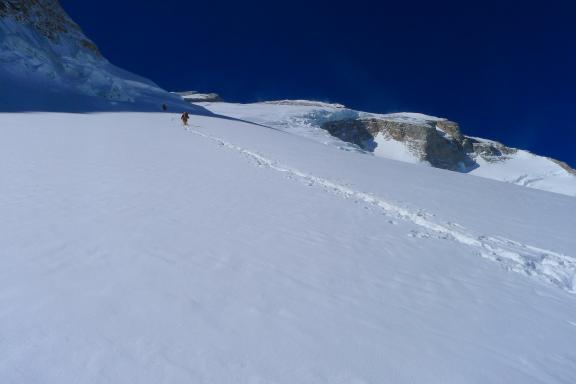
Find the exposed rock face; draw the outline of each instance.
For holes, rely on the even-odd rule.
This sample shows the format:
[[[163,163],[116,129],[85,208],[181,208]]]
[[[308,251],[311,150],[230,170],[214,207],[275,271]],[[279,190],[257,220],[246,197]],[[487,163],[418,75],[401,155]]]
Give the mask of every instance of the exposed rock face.
[[[404,143],[413,154],[422,161],[428,162],[435,167],[458,171],[465,171],[477,165],[464,148],[464,138],[461,134],[456,123],[445,120],[437,122],[431,120],[417,123],[389,120],[378,118],[359,118],[326,122],[322,127],[333,135],[345,141],[352,142],[369,151],[373,151],[377,145],[374,140],[378,135],[382,135],[385,139]],[[442,130],[436,128],[441,122]]]
[[[467,172],[479,167],[477,162],[481,159],[489,163],[499,163],[510,159],[519,151],[495,141],[474,138],[463,135],[458,124],[450,120],[433,118],[422,114],[414,118],[408,114],[376,115],[370,114],[360,114],[355,118],[333,119],[323,123],[321,127],[334,136],[347,142],[355,144],[367,151],[375,151],[377,147],[377,137],[402,143],[418,159],[423,162],[427,162],[434,167],[463,172]],[[549,159],[571,174],[576,175],[576,171],[565,163],[553,159]]]
[[[462,143],[464,141],[464,137],[460,131],[459,124],[455,122],[447,120],[441,120],[436,122],[436,128],[437,128],[444,132],[458,142]]]
[[[480,141],[477,139],[465,137],[464,142],[464,147],[467,152],[480,157],[489,162],[494,162],[503,161],[509,158],[509,155],[514,155],[517,151],[517,149],[511,148],[494,141]]]
[[[69,17],[62,8],[57,0],[0,0],[0,17],[11,17],[18,22],[30,25],[41,34],[52,41],[57,42],[64,35],[71,37],[75,40],[78,46],[86,49],[99,56],[101,56],[97,46],[83,35],[80,27],[74,22]]]

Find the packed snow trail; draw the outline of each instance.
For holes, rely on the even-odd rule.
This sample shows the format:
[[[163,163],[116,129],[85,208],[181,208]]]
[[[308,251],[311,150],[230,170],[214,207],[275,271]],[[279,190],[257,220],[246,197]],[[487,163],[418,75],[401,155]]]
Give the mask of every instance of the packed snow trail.
[[[441,383],[514,383],[571,384],[576,382],[576,296],[549,283],[544,273],[538,279],[505,270],[497,263],[472,255],[482,247],[442,238],[442,233],[425,226],[430,222],[498,248],[537,254],[549,248],[559,255],[574,256],[574,204],[571,198],[337,150],[304,138],[232,120],[191,116],[192,130],[219,139],[222,143],[184,131],[169,114],[110,113],[102,114],[0,114],[0,382],[9,384],[116,383],[320,384]],[[491,234],[490,240],[478,239],[481,234]]]
[[[215,142],[222,146],[240,152],[254,161],[257,165],[267,167],[276,171],[287,173],[290,177],[298,179],[311,186],[316,185],[347,198],[351,198],[382,210],[387,214],[396,218],[409,221],[433,233],[414,231],[410,234],[415,237],[428,238],[433,235],[441,239],[452,240],[476,248],[477,255],[499,262],[506,269],[511,270],[540,278],[572,293],[576,293],[576,259],[547,249],[543,249],[504,238],[484,235],[476,235],[457,223],[450,223],[440,224],[428,218],[433,216],[421,210],[417,211],[411,211],[367,193],[354,190],[346,186],[296,170],[256,153],[197,130],[190,130],[190,132]]]

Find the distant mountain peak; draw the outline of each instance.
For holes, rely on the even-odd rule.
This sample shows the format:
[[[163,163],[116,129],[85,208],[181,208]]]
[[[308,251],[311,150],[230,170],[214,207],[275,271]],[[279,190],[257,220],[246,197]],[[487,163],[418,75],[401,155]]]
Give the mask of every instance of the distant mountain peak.
[[[85,35],[79,25],[70,18],[57,0],[0,0],[0,76],[3,86],[0,90],[0,110],[81,110],[87,108],[107,109],[116,108],[122,103],[128,108],[144,109],[157,108],[163,103],[186,105],[179,98],[163,90],[151,81],[121,69],[109,63],[102,55],[96,44]],[[68,95],[75,95],[73,99]]]
[[[10,17],[19,22],[30,26],[47,38],[58,43],[64,34],[77,42],[79,48],[84,48],[96,55],[102,56],[97,46],[84,35],[79,25],[74,22],[65,12],[57,0],[4,0],[0,5],[0,17]]]

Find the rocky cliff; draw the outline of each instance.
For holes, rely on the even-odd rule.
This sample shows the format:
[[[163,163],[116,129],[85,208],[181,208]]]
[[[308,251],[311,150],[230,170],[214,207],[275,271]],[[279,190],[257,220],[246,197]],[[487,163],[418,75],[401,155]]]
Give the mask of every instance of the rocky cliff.
[[[481,158],[487,162],[493,162],[504,161],[517,151],[497,142],[477,139],[465,136],[461,132],[458,123],[444,119],[431,118],[407,119],[397,113],[388,116],[370,117],[361,117],[350,119],[328,121],[322,124],[322,128],[326,130],[331,134],[345,141],[351,142],[369,151],[374,152],[378,150],[379,141],[392,141],[403,143],[407,149],[417,160],[428,163],[434,167],[456,171],[468,172],[478,167],[477,159]]]
[[[2,0],[0,3],[0,17],[11,17],[18,22],[32,26],[37,31],[44,36],[54,42],[58,42],[63,36],[71,37],[78,47],[90,51],[97,56],[101,56],[97,46],[83,34],[80,27],[74,22],[70,18],[64,11],[57,0]]]

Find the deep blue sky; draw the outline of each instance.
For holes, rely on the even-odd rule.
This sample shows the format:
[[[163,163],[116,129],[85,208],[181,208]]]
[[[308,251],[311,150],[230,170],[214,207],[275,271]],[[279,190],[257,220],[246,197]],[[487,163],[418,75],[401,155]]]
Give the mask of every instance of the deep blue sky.
[[[194,90],[219,92],[226,100],[243,102],[285,98],[303,98],[339,102],[353,108],[375,112],[415,111],[449,118],[460,123],[465,134],[495,139],[511,145],[558,158],[576,166],[576,5],[569,1],[539,1],[537,5],[518,1],[388,1],[373,2],[358,0],[339,3],[335,1],[200,1],[170,0],[156,1],[100,0],[96,2],[61,0],[62,4],[113,63],[151,79],[168,90]]]

